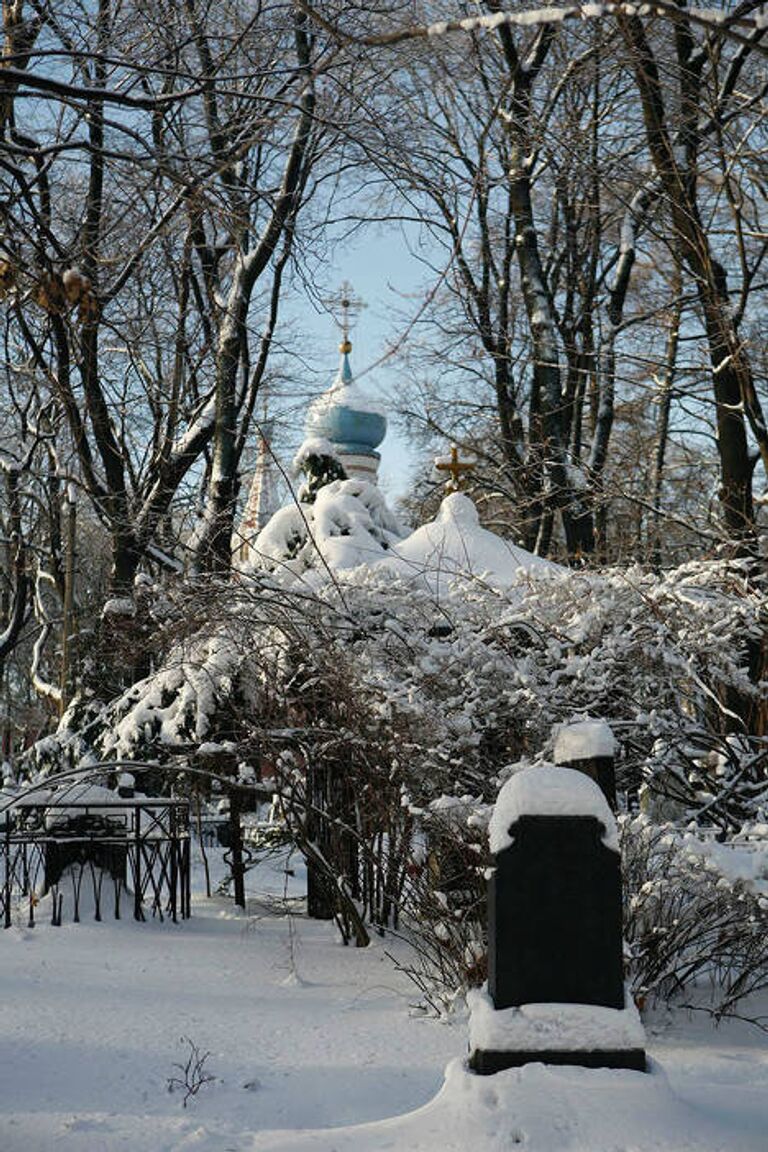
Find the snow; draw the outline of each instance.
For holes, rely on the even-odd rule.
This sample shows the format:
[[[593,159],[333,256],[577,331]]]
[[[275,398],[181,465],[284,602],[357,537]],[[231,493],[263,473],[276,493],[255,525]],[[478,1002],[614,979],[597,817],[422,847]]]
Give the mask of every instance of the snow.
[[[341,460],[337,446],[324,437],[315,436],[304,439],[293,460],[293,469],[298,472],[309,457],[314,456],[330,458],[337,461]]]
[[[122,813],[122,801],[117,792],[97,783],[75,781],[62,787],[26,790],[16,795],[4,793],[1,799],[8,804],[23,809],[46,809],[44,822],[47,829],[52,829],[82,815],[120,818]]]
[[[362,389],[356,381],[337,378],[331,388],[313,401],[310,406],[307,421],[307,428],[311,427],[315,419],[322,418],[329,410],[338,406],[342,406],[361,413],[367,413],[386,417],[386,408]]]
[[[615,741],[612,730],[606,721],[597,719],[589,719],[567,724],[556,725],[554,729],[555,742],[554,747],[554,760],[558,765],[599,758],[613,757],[615,753]]]
[[[120,804],[120,798],[117,793],[99,784],[86,783],[70,785],[51,794],[49,802],[58,805],[45,812],[45,825],[47,829],[52,829],[84,815],[104,817],[108,818],[116,815],[115,806]],[[29,804],[26,799],[20,802],[24,808]],[[118,810],[117,817],[122,814]]]
[[[103,605],[102,612],[102,616],[133,616],[135,613],[135,605],[132,599],[127,597],[121,598],[112,598],[107,600]]]
[[[729,885],[742,884],[761,898],[768,900],[768,844],[764,832],[753,841],[747,837],[740,844],[737,840],[724,843],[704,840],[692,833],[681,834],[670,827],[669,836],[676,838],[682,848],[706,870],[717,875]]]
[[[195,754],[196,756],[204,758],[233,752],[236,747],[235,743],[231,741],[225,741],[221,742],[213,741],[204,741],[196,747]]]
[[[558,576],[564,571],[556,565],[535,556],[481,527],[477,511],[472,501],[462,493],[456,492],[448,495],[442,502],[435,520],[422,526],[392,548],[392,559],[383,560],[383,566],[395,571],[404,578],[421,578],[436,590],[460,578],[481,578],[491,585],[507,587],[527,576]]]
[[[211,719],[222,702],[231,692],[233,680],[242,660],[242,654],[230,638],[214,632],[186,646],[171,649],[164,667],[155,674],[137,682],[112,704],[110,722],[102,736],[99,750],[104,758],[133,758],[145,739],[156,738],[164,745],[194,742],[200,745],[208,735]]]
[[[535,1003],[497,1010],[486,989],[475,989],[468,994],[470,1051],[570,1051],[625,1049],[644,1049],[646,1044],[645,1032],[631,996],[626,996],[626,1007],[622,1010],[595,1005],[544,1003]]]
[[[526,10],[510,12],[504,11],[486,15],[466,17],[455,21],[441,20],[426,26],[410,28],[407,37],[425,36],[430,38],[439,37],[455,31],[475,32],[496,30],[500,27],[538,28],[542,26],[560,24],[566,21],[598,20],[608,16],[623,15],[630,17],[646,16],[652,13],[665,16],[666,8],[651,4],[644,4],[612,2],[608,3],[591,3],[562,6],[536,7]],[[728,12],[714,8],[701,8],[696,10],[696,20],[702,24],[721,25],[728,17]],[[766,14],[758,12],[754,15],[741,17],[740,26],[759,30],[766,26]]]
[[[317,569],[319,578],[327,580],[328,574],[354,569],[364,564],[374,566],[388,555],[388,549],[404,535],[404,530],[389,509],[383,496],[375,485],[360,479],[335,480],[320,488],[313,504],[296,503],[285,506],[274,515],[252,543],[252,553],[258,565],[265,567],[277,566],[284,576],[303,577],[312,569]]]
[[[490,851],[496,855],[512,844],[513,836],[510,830],[519,817],[529,815],[556,816],[593,816],[604,826],[603,843],[612,850],[618,851],[618,837],[615,819],[599,786],[590,777],[577,770],[544,763],[523,768],[509,779],[500,790],[489,824]]]
[[[359,478],[333,481],[320,488],[313,504],[295,503],[278,510],[251,545],[256,566],[272,568],[286,579],[299,578],[306,581],[310,572],[314,583],[328,582],[328,578],[364,567],[441,597],[456,589],[480,581],[492,588],[507,589],[531,578],[566,577],[566,569],[533,555],[480,526],[475,504],[462,493],[451,493],[442,502],[436,518],[409,535],[388,507],[377,486]],[[322,446],[323,441],[305,441],[309,443]]]
[[[388,936],[365,950],[340,947],[331,925],[306,920],[298,896],[306,881],[300,864],[279,859],[248,874],[249,914],[238,915],[226,899],[194,897],[193,919],[179,925],[108,920],[50,927],[43,900],[34,930],[19,922],[0,935],[3,1012],[0,1018],[0,1148],[5,1152],[227,1152],[508,1152],[514,1145],[535,1152],[764,1152],[768,1109],[768,1059],[764,1035],[740,1021],[725,1021],[717,1030],[702,1016],[651,1017],[648,1028],[651,1074],[535,1064],[483,1078],[466,1071],[467,1024],[460,1015],[447,1021],[415,1016],[409,1008],[415,992],[386,955],[403,960],[402,943]],[[182,1036],[196,1044],[213,1079],[182,1107],[182,1095],[166,1089],[190,1051]],[[220,856],[211,850],[214,881],[220,873]],[[754,1013],[768,1011],[768,1003],[753,1004]]]

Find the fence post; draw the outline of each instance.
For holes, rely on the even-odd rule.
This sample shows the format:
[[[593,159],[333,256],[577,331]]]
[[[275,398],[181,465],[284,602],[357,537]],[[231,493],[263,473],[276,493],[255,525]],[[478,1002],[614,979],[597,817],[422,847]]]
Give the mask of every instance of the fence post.
[[[140,805],[136,804],[133,810],[134,816],[134,867],[133,871],[134,889],[134,919],[139,921],[144,919],[142,907],[141,882],[141,810]]]
[[[230,822],[231,842],[230,851],[235,905],[245,909],[246,905],[244,881],[242,834],[240,819],[241,807],[241,798],[238,788],[234,786],[230,790]]]
[[[179,843],[177,830],[176,805],[171,803],[169,811],[170,850],[171,854],[170,867],[171,906],[172,922],[177,924],[177,889],[179,872],[177,854]]]
[[[5,903],[4,926],[7,930],[12,925],[11,909],[12,886],[11,875],[11,858],[10,854],[11,842],[11,812],[6,810],[5,845]]]

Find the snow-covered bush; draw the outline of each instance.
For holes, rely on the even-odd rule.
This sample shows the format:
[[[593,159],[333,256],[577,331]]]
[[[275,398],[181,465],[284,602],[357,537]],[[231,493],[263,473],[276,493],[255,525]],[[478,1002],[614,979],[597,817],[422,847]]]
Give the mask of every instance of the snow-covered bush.
[[[750,675],[750,645],[762,638],[765,604],[736,565],[691,565],[661,578],[634,570],[602,576],[566,573],[499,591],[478,581],[438,599],[423,585],[407,583],[392,573],[358,568],[333,582],[282,582],[278,572],[238,583],[185,589],[169,615],[172,625],[161,666],[98,712],[94,704],[85,718],[74,708],[64,719],[57,734],[32,752],[32,763],[44,754],[51,763],[75,739],[99,757],[164,759],[175,750],[222,738],[260,743],[267,761],[295,743],[294,736],[275,737],[274,730],[292,732],[311,699],[317,725],[344,735],[334,688],[343,672],[348,703],[344,716],[366,718],[358,736],[369,743],[373,727],[396,738],[404,785],[412,803],[421,809],[443,794],[491,802],[509,764],[549,752],[553,725],[576,717],[599,716],[609,721],[619,743],[619,789],[634,795],[644,783],[654,790],[672,789],[681,814],[731,830],[759,814],[767,799],[766,750],[761,731],[749,732],[748,720],[764,711],[766,683]]]
[[[255,566],[293,576],[303,576],[316,570],[321,581],[329,579],[330,573],[383,559],[389,548],[404,535],[404,530],[388,507],[382,494],[375,485],[361,479],[340,477],[331,480],[332,470],[320,472],[322,481],[303,487],[296,502],[279,509],[251,544]],[[308,461],[317,459],[310,454]]]
[[[629,946],[628,975],[634,994],[639,1000],[660,1001],[709,1011],[717,1018],[735,1014],[740,1000],[768,986],[768,825],[752,826],[728,844],[706,839],[697,831],[680,831],[670,825],[658,826],[641,817],[620,822],[625,892],[625,937]]]
[[[450,1012],[467,988],[481,986],[487,975],[486,911],[487,868],[489,863],[487,824],[490,809],[466,796],[462,798],[440,797],[419,815],[414,847],[402,901],[404,913],[398,928],[411,945],[407,959],[400,958],[398,965],[418,988],[421,1005],[440,1015]]]
[[[767,691],[753,657],[762,644],[765,602],[738,564],[693,564],[661,577],[639,571],[549,574],[500,589],[475,579],[436,594],[425,582],[405,580],[399,572],[361,566],[321,581],[316,567],[307,580],[276,570],[233,584],[191,586],[169,612],[173,632],[157,670],[78,726],[66,716],[59,731],[29,757],[38,766],[78,756],[179,762],[199,749],[226,745],[232,765],[251,763],[260,775],[275,778],[289,832],[313,862],[332,899],[346,935],[362,939],[362,922],[396,925],[424,941],[440,980],[468,983],[482,976],[477,913],[484,885],[483,821],[512,765],[550,756],[553,725],[588,716],[606,718],[617,738],[619,790],[631,808],[642,795],[649,810],[664,802],[682,825],[693,820],[726,838],[739,833],[745,821],[766,821],[766,747],[760,726]],[[322,487],[312,510],[322,514],[322,496],[337,484],[343,497],[351,480]]]

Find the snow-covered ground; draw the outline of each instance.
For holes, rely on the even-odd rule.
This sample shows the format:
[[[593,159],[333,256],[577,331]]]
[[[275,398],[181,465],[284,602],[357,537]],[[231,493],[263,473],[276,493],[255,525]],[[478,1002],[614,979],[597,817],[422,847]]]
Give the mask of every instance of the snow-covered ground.
[[[172,1152],[379,1152],[506,1152],[515,1145],[529,1152],[760,1152],[768,1150],[768,1046],[764,1032],[735,1021],[715,1029],[705,1018],[659,1015],[649,1023],[650,1074],[533,1066],[488,1077],[470,1076],[463,1067],[468,1027],[461,1019],[450,1024],[414,1014],[415,992],[386,954],[399,946],[387,937],[363,951],[340,946],[331,925],[307,921],[297,900],[286,914],[284,871],[276,863],[251,872],[248,915],[241,915],[223,898],[195,899],[193,919],[185,923],[86,922],[49,927],[43,902],[38,926],[31,930],[20,923],[0,935],[0,1148],[4,1152]],[[167,1090],[191,1051],[189,1041],[206,1057],[202,1069],[214,1078],[183,1106],[183,1092]],[[295,896],[304,883],[298,868],[287,893]]]

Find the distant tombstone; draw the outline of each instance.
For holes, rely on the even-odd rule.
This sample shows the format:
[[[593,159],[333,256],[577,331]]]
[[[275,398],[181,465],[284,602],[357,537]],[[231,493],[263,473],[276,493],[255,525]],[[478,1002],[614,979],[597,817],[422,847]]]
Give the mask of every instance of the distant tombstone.
[[[615,776],[615,740],[612,730],[606,721],[601,719],[587,719],[571,723],[556,725],[553,730],[554,738],[554,760],[556,765],[575,769],[588,775],[598,784],[606,798],[613,813],[617,808]]]
[[[216,825],[216,835],[219,846],[225,848],[224,862],[229,866],[234,900],[236,906],[246,909],[246,903],[244,879],[246,868],[241,820],[241,804],[242,790],[233,783],[227,782],[227,796],[218,801],[217,810],[221,820]]]
[[[70,820],[66,828],[61,829],[45,843],[44,854],[45,867],[44,888],[46,892],[61,880],[62,875],[71,867],[99,869],[107,873],[125,885],[127,869],[127,847],[123,836],[118,833],[105,837],[94,831],[91,825],[87,824],[87,818],[81,817]]]
[[[118,777],[117,788],[117,793],[120,798],[125,799],[130,799],[135,797],[135,777],[130,773],[124,772]]]
[[[583,773],[549,764],[523,769],[501,791],[490,825],[494,867],[488,893],[488,994],[475,994],[470,1021],[471,1068],[484,1074],[533,1062],[645,1069],[644,1036],[634,1005],[625,1003],[622,952],[622,905],[620,864],[615,823],[602,791]]]

